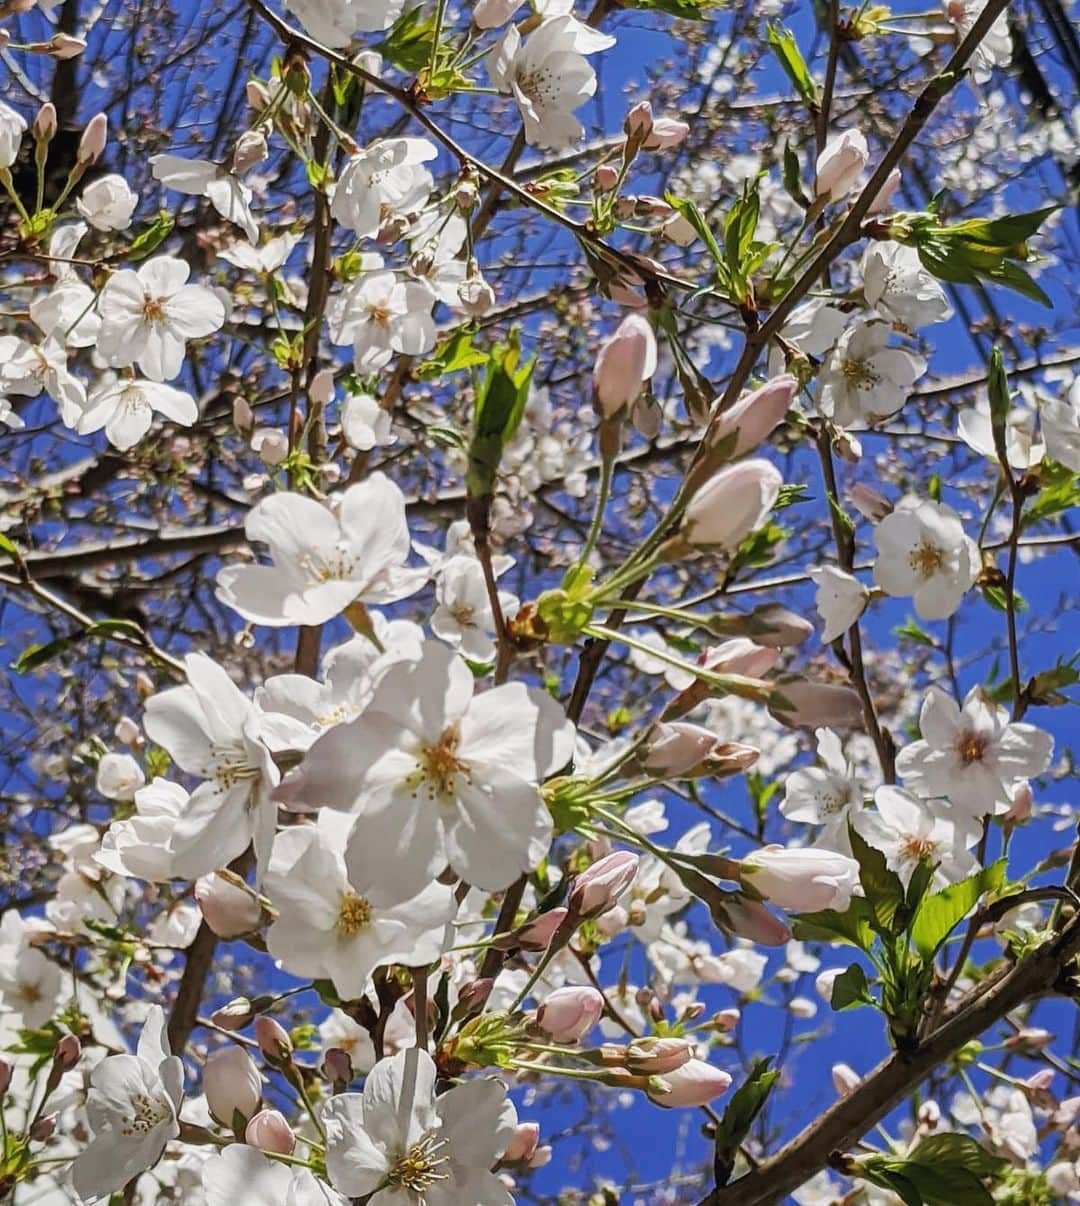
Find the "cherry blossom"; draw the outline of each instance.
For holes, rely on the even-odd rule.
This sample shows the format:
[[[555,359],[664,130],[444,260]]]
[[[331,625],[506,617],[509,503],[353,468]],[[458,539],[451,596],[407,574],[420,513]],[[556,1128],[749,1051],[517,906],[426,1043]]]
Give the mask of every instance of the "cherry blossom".
[[[889,327],[883,323],[857,322],[842,335],[822,369],[820,405],[823,412],[842,426],[862,426],[893,414],[903,406],[913,385],[926,370],[926,360],[901,348],[889,346]]]
[[[927,860],[936,866],[939,880],[949,882],[963,878],[976,868],[975,858],[970,852],[981,836],[981,827],[973,819],[946,807],[929,803],[898,787],[886,785],[878,788],[874,796],[874,809],[855,813],[851,823],[867,843],[884,852],[888,868],[897,873],[906,887],[920,861]]]
[[[875,527],[874,538],[878,554],[874,564],[874,581],[890,595],[912,597],[917,614],[926,620],[944,619],[954,613],[982,569],[977,546],[965,533],[958,514],[947,504],[907,497]]]

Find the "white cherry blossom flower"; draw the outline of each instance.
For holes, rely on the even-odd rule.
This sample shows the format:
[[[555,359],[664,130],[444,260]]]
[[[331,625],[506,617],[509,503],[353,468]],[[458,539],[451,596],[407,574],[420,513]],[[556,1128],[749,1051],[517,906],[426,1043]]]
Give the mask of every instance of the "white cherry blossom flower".
[[[398,486],[382,473],[374,473],[337,497],[335,510],[301,494],[282,492],[263,499],[249,512],[244,526],[248,541],[266,544],[274,564],[227,566],[217,576],[217,597],[246,619],[273,627],[327,622],[352,602],[390,603],[415,593],[428,577],[426,571],[406,568],[410,545],[404,496]]]
[[[0,102],[0,168],[9,168],[15,163],[22,145],[22,139],[28,128],[26,120],[7,104]]]
[[[357,820],[345,859],[351,882],[364,884],[367,896],[379,903],[394,903],[414,896],[449,863],[464,880],[488,892],[505,888],[517,875],[536,866],[549,850],[552,823],[537,786],[545,777],[566,764],[573,753],[574,729],[552,697],[517,681],[474,696],[474,679],[465,662],[434,640],[425,644],[420,661],[393,666],[379,685],[370,705],[357,720],[335,727],[312,746],[300,767],[282,786],[277,796],[288,805],[314,808],[324,805],[356,813]]]
[[[0,923],[0,1011],[19,1014],[23,1028],[44,1027],[52,1017],[64,988],[64,979],[61,968],[32,943],[32,936],[48,923],[42,921],[34,922],[22,917],[15,910],[8,910]]]
[[[268,794],[281,778],[268,748],[260,741],[261,713],[230,679],[226,671],[204,654],[194,653],[184,658],[188,684],[155,694],[147,701],[144,728],[149,738],[164,748],[180,769],[203,780],[191,796],[172,834],[172,873],[189,880],[227,865],[254,842],[257,866],[261,871],[269,856],[278,810]]]
[[[926,360],[901,348],[888,346],[890,327],[885,323],[860,321],[851,326],[841,337],[821,370],[819,379],[821,384],[820,405],[822,412],[844,427],[862,426],[893,414],[903,406],[915,382],[926,371]]]
[[[259,229],[250,208],[252,192],[235,174],[218,164],[198,159],[189,159],[169,154],[160,154],[150,158],[153,176],[168,188],[189,195],[205,197],[222,217],[240,227],[253,245],[258,243]]]
[[[410,355],[421,355],[431,350],[436,344],[436,329],[431,312],[435,299],[428,285],[423,281],[402,279],[391,271],[377,271],[361,275],[332,300],[329,309],[330,339],[337,345],[352,345],[356,368],[366,372],[375,371],[389,363],[395,352]]]
[[[572,16],[560,15],[544,21],[523,43],[517,26],[509,25],[487,57],[488,74],[497,89],[513,95],[524,123],[526,139],[531,145],[561,150],[581,141],[585,130],[573,112],[596,92],[596,75],[584,56],[611,47],[615,39],[584,26]]]
[[[378,140],[349,158],[335,186],[331,210],[333,217],[360,238],[373,238],[388,219],[418,214],[424,207],[434,186],[433,176],[422,165],[437,158],[437,148],[427,139],[404,137]]]
[[[403,12],[404,0],[287,0],[286,6],[314,38],[329,47],[338,48],[347,46],[356,32],[374,32],[389,28]]]
[[[1039,407],[1042,432],[1048,456],[1076,473],[1080,473],[1080,376],[1073,383],[1065,397],[1058,399],[1039,398]]]
[[[1006,15],[1003,11],[996,19],[975,48],[971,61],[972,76],[977,83],[985,84],[990,80],[995,68],[1008,68],[1012,61],[1012,40]],[[958,42],[966,37],[985,8],[981,0],[942,0],[944,12],[956,29],[956,38]]]
[[[101,321],[96,311],[96,293],[87,284],[72,278],[59,282],[47,292],[38,295],[31,302],[29,309],[31,318],[47,338],[67,347],[78,348],[92,346],[96,343]]]
[[[980,686],[969,691],[961,708],[945,691],[931,686],[924,700],[919,716],[921,739],[903,748],[897,758],[897,770],[909,790],[922,797],[945,798],[956,808],[977,817],[1009,808],[1011,790],[1018,781],[1036,777],[1049,767],[1053,751],[1053,736],[1033,725],[1009,721],[1008,711],[989,700]]]
[[[110,383],[104,383],[91,392],[77,429],[81,435],[104,429],[108,441],[121,451],[131,448],[142,439],[150,429],[155,411],[183,427],[191,426],[198,419],[198,407],[192,395],[161,382],[127,378],[120,378]]]
[[[1045,444],[1036,436],[1037,417],[1034,411],[1022,406],[1010,407],[1005,423],[1005,442],[1008,461],[1012,468],[1024,471],[1039,463],[1045,454]],[[976,404],[961,411],[957,421],[958,433],[972,450],[996,462],[997,456],[988,399],[984,395]]]
[[[459,649],[463,656],[474,662],[485,663],[492,661],[495,655],[495,622],[480,562],[474,557],[458,556],[450,559],[440,571],[436,586],[437,607],[431,617],[430,626],[435,635]],[[499,601],[503,615],[508,618],[516,613],[519,603],[517,597],[507,592],[499,591]]]
[[[965,534],[958,514],[946,504],[909,497],[901,500],[893,511],[876,526],[874,536],[878,554],[874,564],[874,581],[891,596],[912,596],[917,615],[926,620],[944,619],[953,614],[981,571],[981,561],[977,544]]]
[[[327,1137],[327,1172],[332,1185],[349,1198],[363,1198],[371,1206],[481,1206],[513,1206],[513,1197],[490,1170],[506,1149],[517,1122],[516,1112],[499,1080],[483,1076],[463,1082],[441,1096],[435,1097],[436,1067],[427,1052],[413,1048],[379,1062],[365,1080],[363,1094],[342,1094],[330,1099],[321,1113]]]
[[[76,203],[77,210],[95,230],[107,232],[126,230],[131,224],[133,214],[138,204],[138,196],[130,188],[123,176],[116,174],[110,174],[93,181],[84,188]]]
[[[343,438],[350,447],[359,451],[368,451],[373,448],[391,445],[397,442],[397,437],[392,430],[393,421],[391,413],[380,406],[377,398],[365,392],[347,394],[340,407],[339,414]]]
[[[345,1199],[304,1167],[290,1167],[269,1158],[256,1148],[243,1142],[224,1147],[204,1163],[202,1175],[206,1206],[315,1206],[347,1206]]]
[[[93,1069],[86,1110],[95,1137],[75,1161],[72,1171],[74,1187],[81,1199],[91,1202],[121,1189],[136,1176],[155,1165],[168,1142],[180,1134],[178,1112],[182,1101],[184,1074],[181,1060],[169,1052],[164,1011],[155,1004],[148,1012],[135,1055],[124,1054],[107,1057]]]
[[[779,806],[782,815],[792,821],[825,826],[820,839],[822,844],[832,845],[838,836],[845,844],[841,848],[846,849],[846,828],[849,818],[863,806],[862,791],[856,779],[853,764],[845,757],[839,736],[832,729],[820,728],[815,731],[818,757],[823,766],[803,767],[789,774],[785,781],[785,795]]]
[[[816,586],[815,606],[824,623],[821,639],[823,643],[828,644],[842,636],[861,616],[868,602],[869,592],[854,576],[832,566],[810,567],[808,574]]]
[[[343,1050],[349,1057],[354,1072],[365,1076],[377,1062],[373,1042],[369,1031],[355,1021],[341,1009],[333,1009],[318,1026],[319,1043],[324,1051],[333,1048]]]
[[[40,345],[34,345],[14,336],[0,336],[0,391],[30,397],[45,393],[59,405],[61,421],[68,427],[75,427],[85,407],[86,395],[84,386],[67,368],[67,354],[62,345],[51,338]]]
[[[391,906],[381,906],[367,899],[364,882],[347,878],[344,859],[345,844],[352,824],[350,817],[324,809],[315,825],[294,826],[277,835],[263,889],[279,913],[266,936],[267,948],[280,967],[299,977],[331,980],[342,1000],[356,1000],[368,990],[374,968],[394,963],[417,967],[435,962],[445,949],[448,925],[458,908],[451,886],[432,882],[413,898]]]
[[[300,240],[300,235],[287,231],[268,240],[260,247],[253,246],[250,242],[237,241],[219,251],[218,256],[236,267],[258,275],[272,274],[285,265],[293,250]]]
[[[964,878],[976,868],[976,861],[970,851],[980,840],[981,826],[972,818],[916,797],[909,792],[893,785],[883,785],[874,793],[874,809],[857,812],[853,817],[852,825],[868,844],[884,853],[887,866],[898,875],[906,887],[922,859],[936,864],[939,879],[948,882]]]
[[[207,287],[187,283],[190,269],[184,261],[168,256],[159,256],[148,260],[137,270],[126,269],[115,273],[102,289],[98,305],[102,321],[98,337],[98,350],[111,365],[119,367],[135,364],[153,381],[165,381],[177,376],[182,368],[187,340],[204,337],[220,329],[225,320],[225,308],[219,297]]]
[[[188,805],[189,793],[179,784],[157,777],[148,785],[139,789],[134,795],[135,813],[128,818],[113,821],[102,837],[100,848],[93,855],[94,861],[116,875],[136,878],[152,882],[165,882],[172,878],[172,839],[177,823]]]
[[[915,248],[889,241],[876,241],[869,244],[864,254],[861,269],[866,300],[885,317],[910,330],[948,320],[954,313],[940,283],[923,268]]]

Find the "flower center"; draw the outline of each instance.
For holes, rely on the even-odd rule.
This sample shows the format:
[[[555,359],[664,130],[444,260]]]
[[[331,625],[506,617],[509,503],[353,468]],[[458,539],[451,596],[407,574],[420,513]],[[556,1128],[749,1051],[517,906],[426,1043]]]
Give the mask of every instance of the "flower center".
[[[314,547],[310,548],[300,561],[300,568],[306,574],[308,587],[334,580],[349,580],[356,570],[356,558],[346,546],[340,545],[332,551],[328,551]]]
[[[459,735],[457,727],[452,725],[444,731],[436,743],[421,746],[417,756],[417,767],[407,781],[415,794],[422,789],[426,790],[429,799],[445,801],[453,800],[455,780],[459,775],[469,778],[471,769],[458,755]]]
[[[903,852],[906,857],[913,860],[920,860],[932,856],[936,848],[936,844],[930,837],[917,835],[907,835],[903,845]]]
[[[517,75],[516,81],[519,89],[530,101],[537,105],[542,105],[552,92],[552,74],[551,69],[545,66],[530,72]]]
[[[165,299],[148,294],[144,294],[143,313],[145,322],[162,322],[166,319]]]
[[[847,358],[843,361],[841,369],[843,377],[850,386],[857,389],[871,387],[877,384],[880,378],[871,368],[867,361]]]
[[[448,1139],[437,1139],[433,1136],[425,1136],[397,1159],[388,1172],[389,1185],[422,1195],[436,1183],[448,1179],[448,1174],[440,1171],[441,1167],[449,1162],[449,1156],[437,1154],[448,1143]]]
[[[967,732],[961,735],[955,746],[962,762],[966,765],[983,760],[988,743],[986,736],[971,732]]]
[[[909,566],[924,579],[928,579],[941,570],[945,560],[945,553],[937,546],[928,542],[921,543],[909,553]]]
[[[143,1093],[131,1094],[129,1101],[131,1112],[122,1125],[120,1132],[126,1136],[144,1135],[152,1131],[159,1125],[171,1117],[172,1111],[168,1104],[160,1098]]]
[[[450,608],[451,616],[463,627],[470,627],[474,626],[475,620],[475,609],[470,605],[463,603],[459,603]]]
[[[339,936],[345,938],[352,937],[369,927],[372,913],[371,906],[367,899],[352,892],[341,892],[339,899],[338,917],[336,927]]]
[[[242,742],[238,740],[230,743],[211,743],[211,764],[209,773],[206,777],[211,778],[218,784],[219,788],[227,790],[240,782],[260,778],[261,770],[251,764],[248,753]]]

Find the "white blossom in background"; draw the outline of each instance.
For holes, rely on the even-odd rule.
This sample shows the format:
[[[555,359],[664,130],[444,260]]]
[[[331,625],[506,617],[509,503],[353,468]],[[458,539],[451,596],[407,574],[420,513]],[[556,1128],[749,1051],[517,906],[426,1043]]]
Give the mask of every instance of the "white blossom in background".
[[[953,316],[953,310],[941,285],[922,265],[915,248],[889,241],[869,243],[862,259],[861,269],[865,299],[884,317],[909,330],[946,321]]]
[[[191,879],[227,865],[253,844],[259,869],[264,870],[273,838],[277,808],[268,795],[281,778],[268,748],[260,739],[261,713],[231,680],[225,670],[204,654],[194,653],[184,658],[188,684],[160,692],[147,700],[144,727],[148,738],[165,748],[180,769],[203,780],[190,797],[173,831],[171,869],[176,876]]]
[[[497,90],[513,95],[524,124],[526,141],[539,147],[562,149],[575,145],[584,136],[584,128],[573,113],[596,92],[596,74],[584,56],[613,47],[615,39],[579,22],[566,12],[549,17],[523,42],[516,26],[509,25],[486,59],[488,74]]]
[[[267,1206],[272,1203],[282,1206],[346,1206],[346,1201],[305,1167],[291,1167],[273,1160],[251,1145],[236,1143],[222,1148],[208,1159],[203,1167],[202,1176],[206,1206]]]
[[[258,244],[259,228],[251,210],[252,190],[234,174],[218,164],[198,159],[190,159],[170,154],[152,156],[150,161],[154,177],[167,188],[189,195],[205,197],[222,217],[240,227],[252,244]]]
[[[128,378],[120,378],[110,383],[104,383],[91,392],[77,427],[80,434],[88,434],[104,428],[107,439],[117,449],[124,451],[138,443],[150,430],[155,412],[184,427],[192,426],[198,418],[198,406],[190,394],[161,382]]]
[[[330,339],[336,345],[352,345],[355,366],[362,372],[372,372],[388,364],[396,352],[412,356],[421,355],[431,350],[436,344],[436,329],[431,312],[436,298],[424,281],[403,279],[392,271],[373,271],[362,274],[332,299],[329,308]]]
[[[349,392],[341,403],[339,412],[342,436],[350,447],[358,451],[369,451],[374,448],[392,445],[397,442],[397,437],[393,432],[393,419],[391,413],[380,405],[378,399],[371,394]]]
[[[1006,14],[1002,12],[994,21],[990,28],[975,48],[971,61],[972,76],[977,83],[984,84],[990,80],[996,68],[1004,69],[1009,67],[1012,61],[1013,47]],[[955,27],[957,42],[966,37],[985,8],[981,0],[942,0],[942,5],[946,16]]]
[[[0,168],[10,168],[15,162],[22,144],[22,139],[28,128],[27,121],[6,103],[0,102]]]
[[[172,839],[176,826],[188,803],[189,793],[179,784],[158,777],[134,793],[135,812],[125,819],[114,820],[102,836],[100,848],[93,855],[94,861],[115,875],[132,877],[152,882],[164,882],[172,878]]]
[[[404,0],[287,0],[286,8],[293,13],[310,35],[328,47],[339,48],[347,46],[357,32],[374,32],[389,28],[400,16],[404,7]]]
[[[72,1170],[74,1188],[81,1198],[88,1201],[111,1195],[158,1161],[167,1143],[180,1134],[178,1114],[183,1096],[184,1071],[181,1059],[171,1054],[165,1030],[165,1014],[156,1004],[148,1012],[135,1054],[109,1055],[93,1069],[86,1108],[94,1139],[77,1157]]]
[[[873,809],[854,813],[852,824],[867,843],[885,854],[887,867],[898,875],[906,887],[920,861],[927,860],[936,865],[939,881],[951,882],[963,878],[977,868],[976,860],[970,852],[982,835],[981,825],[972,817],[942,805],[927,802],[898,787],[884,784],[875,791]]]
[[[273,565],[233,565],[223,568],[217,575],[217,597],[248,620],[273,627],[325,623],[353,602],[390,603],[416,593],[427,579],[427,572],[405,566],[411,548],[404,496],[398,486],[379,471],[335,497],[329,506],[297,493],[283,492],[262,499],[248,514],[244,527],[249,542],[267,545]]]
[[[41,345],[34,345],[14,336],[0,336],[0,393],[11,393],[32,398],[44,392],[58,404],[62,422],[69,427],[75,427],[85,407],[86,397],[85,388],[81,381],[68,371],[66,350],[56,340],[48,339]]]
[[[329,1100],[321,1112],[327,1138],[326,1163],[331,1184],[348,1198],[365,1197],[371,1206],[462,1206],[466,1201],[481,1206],[513,1206],[513,1197],[490,1171],[506,1148],[517,1122],[516,1112],[500,1081],[485,1076],[466,1081],[435,1098],[436,1067],[428,1054],[414,1048],[378,1062],[365,1081],[363,1094],[344,1093]]]
[[[822,412],[843,427],[862,426],[892,415],[903,406],[914,384],[926,371],[926,360],[901,348],[889,346],[890,326],[879,322],[857,321],[844,332],[822,368],[820,375],[820,405]]]
[[[403,137],[377,140],[364,149],[350,156],[335,185],[331,210],[332,216],[359,238],[373,238],[385,223],[394,218],[408,219],[422,211],[434,187],[433,176],[423,164],[437,158],[437,148],[428,139]]]
[[[187,283],[191,271],[184,261],[168,256],[159,256],[146,261],[138,270],[124,269],[113,274],[103,288],[97,304],[102,321],[98,336],[98,350],[110,365],[121,367],[136,364],[149,379],[160,382],[175,378],[182,369],[187,340],[205,337],[220,329],[226,318],[223,303],[215,293],[204,286]]]
[[[783,798],[780,803],[781,814],[790,821],[824,826],[819,841],[824,845],[846,850],[846,831],[848,822],[863,805],[863,792],[856,778],[853,764],[845,756],[839,736],[832,729],[820,728],[815,731],[818,758],[822,766],[803,767],[790,773],[785,780]]]
[[[330,980],[343,1000],[357,1000],[368,990],[372,971],[394,962],[408,967],[434,963],[453,940],[446,930],[458,907],[451,886],[431,882],[413,898],[387,907],[374,904],[364,893],[364,883],[347,877],[343,853],[351,826],[350,817],[324,809],[315,825],[294,826],[277,835],[263,889],[279,913],[266,934],[267,948],[280,967],[299,977]]]
[[[977,544],[964,532],[959,516],[946,504],[906,497],[875,527],[874,536],[877,552],[873,570],[875,582],[891,596],[912,596],[917,615],[926,620],[944,619],[956,612],[964,595],[974,584],[982,568]]]
[[[396,903],[414,896],[449,863],[464,880],[489,892],[504,888],[519,874],[536,866],[548,851],[552,822],[536,785],[571,759],[575,731],[558,704],[544,692],[515,681],[475,695],[473,675],[464,662],[439,642],[426,642],[420,661],[395,665],[382,679],[369,706],[359,718],[320,737],[277,794],[288,806],[314,808],[324,805],[355,813],[357,818],[345,859],[351,881],[371,885],[367,895],[380,903]]]
[[[62,969],[33,944],[34,935],[40,933],[45,923],[29,921],[10,909],[0,922],[0,1011],[19,1015],[23,1027],[34,1028],[46,1025],[53,1015],[64,987]]]
[[[96,343],[101,321],[96,309],[96,295],[93,288],[73,278],[60,281],[47,292],[38,295],[31,301],[29,309],[31,317],[47,339],[70,348],[91,347]]]
[[[1048,455],[1074,472],[1080,474],[1080,376],[1074,381],[1063,398],[1039,398],[1039,409],[1042,432]]]
[[[1052,735],[1030,724],[1010,721],[1008,711],[988,698],[980,686],[970,690],[961,707],[942,689],[932,686],[925,697],[919,716],[920,739],[903,748],[897,756],[896,768],[907,789],[921,797],[947,799],[953,808],[978,818],[1008,808],[1011,791],[1019,781],[1036,777],[1048,769],[1053,753]]]
[[[815,606],[823,622],[821,641],[827,645],[841,636],[859,619],[866,607],[869,597],[868,589],[852,575],[832,566],[810,567],[808,574],[816,586]]]
[[[464,657],[481,664],[491,662],[495,655],[495,620],[480,562],[475,557],[459,556],[450,559],[440,570],[436,585],[437,606],[431,617],[430,626],[435,635],[460,650]],[[509,618],[515,615],[520,602],[511,592],[499,591],[498,596],[503,617]]]
[[[1005,425],[1005,442],[1008,461],[1013,469],[1024,471],[1038,464],[1046,452],[1045,444],[1037,436],[1038,415],[1027,407],[1016,406],[1010,408]],[[957,423],[958,434],[972,450],[994,461],[997,457],[988,399],[982,397],[976,404],[961,411]]]

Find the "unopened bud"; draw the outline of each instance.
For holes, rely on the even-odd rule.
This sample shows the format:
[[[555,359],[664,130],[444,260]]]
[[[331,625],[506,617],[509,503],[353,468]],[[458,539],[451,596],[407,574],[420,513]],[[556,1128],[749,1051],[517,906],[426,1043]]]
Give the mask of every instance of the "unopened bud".
[[[879,522],[892,512],[894,506],[882,493],[863,483],[854,483],[847,491],[848,498],[852,504],[864,517],[872,522]]]
[[[272,468],[281,464],[289,454],[289,440],[285,433],[275,428],[263,427],[255,430],[250,437],[250,445],[252,449],[267,466]]]
[[[624,122],[623,129],[631,146],[635,148],[640,147],[652,131],[654,122],[651,105],[648,101],[642,101],[631,108]]]
[[[52,139],[57,129],[57,116],[55,106],[50,102],[46,102],[40,109],[33,123],[33,133],[35,140],[41,143],[46,143]]]
[[[486,1003],[494,985],[494,978],[479,978],[461,987],[458,996],[458,1006],[470,1013],[480,1011]]]
[[[211,1015],[211,1020],[216,1026],[229,1031],[236,1031],[244,1028],[250,1023],[255,1015],[251,1000],[245,997],[237,997],[224,1006],[214,1011]]]
[[[50,56],[61,61],[79,56],[86,50],[87,44],[85,40],[62,33],[55,33],[48,44]]]
[[[107,141],[108,129],[107,116],[102,112],[93,117],[87,125],[81,137],[77,155],[77,164],[84,166],[94,163],[99,159],[105,148]]]
[[[258,928],[262,913],[259,902],[250,892],[227,880],[215,872],[200,878],[195,884],[194,893],[196,902],[208,926],[218,937],[228,940],[251,932]]]
[[[540,1132],[539,1124],[534,1122],[527,1122],[516,1125],[502,1158],[503,1163],[518,1163],[531,1161],[537,1149]]]
[[[689,133],[690,127],[686,122],[676,119],[664,117],[654,118],[651,131],[643,145],[645,150],[655,151],[669,149],[682,143]]]
[[[117,742],[128,745],[138,745],[141,741],[141,730],[138,724],[131,718],[124,716],[119,719],[114,727],[114,737]]]
[[[615,167],[611,165],[600,165],[594,173],[594,184],[598,192],[609,192],[615,188],[618,182],[619,174]]]
[[[525,951],[540,952],[548,948],[554,935],[568,915],[568,909],[558,907],[536,916],[519,927],[513,934],[514,945]]]
[[[313,376],[308,387],[308,396],[312,402],[325,407],[332,401],[335,395],[335,387],[334,374],[331,369],[321,369]]]
[[[700,1059],[691,1059],[680,1067],[658,1079],[660,1083],[648,1089],[648,1096],[657,1104],[666,1108],[683,1107],[699,1107],[705,1105],[728,1089],[732,1083],[730,1075]]]
[[[272,1109],[264,1109],[255,1114],[246,1125],[244,1137],[247,1144],[265,1152],[288,1156],[292,1154],[295,1146],[295,1136],[285,1117],[279,1111]]]
[[[36,1119],[29,1129],[29,1137],[36,1142],[44,1142],[51,1138],[56,1129],[57,1115],[53,1113]]]
[[[351,1083],[354,1077],[354,1072],[351,1059],[347,1051],[341,1048],[331,1047],[325,1051],[321,1067],[321,1072],[324,1078],[338,1090],[343,1089]]]
[[[252,80],[247,83],[245,91],[248,105],[259,113],[271,103],[271,96],[269,91],[261,81]]]
[[[247,131],[241,135],[234,147],[230,166],[233,173],[237,175],[242,175],[267,158],[269,152],[266,135],[261,129]]]
[[[600,859],[591,865],[574,879],[568,898],[568,905],[571,916],[577,921],[598,917],[617,902],[618,898],[632,883],[637,873],[639,862],[638,856],[626,851],[617,851]]]
[[[729,1032],[737,1026],[741,1016],[741,1011],[736,1008],[728,1008],[715,1013],[711,1020],[713,1028],[723,1033]]]
[[[813,682],[798,677],[777,682],[768,703],[769,712],[777,721],[789,727],[823,727],[845,729],[857,727],[862,723],[863,716],[861,700],[854,689],[843,684]]]
[[[693,1057],[694,1051],[693,1045],[687,1039],[649,1036],[632,1040],[627,1049],[625,1065],[632,1073],[646,1075],[664,1075],[684,1065]]]
[[[8,1061],[0,1059],[0,1099],[6,1094],[11,1082],[13,1069],[12,1064]]]
[[[603,1013],[605,1005],[604,996],[594,988],[587,986],[566,986],[555,990],[547,997],[536,1013],[536,1022],[540,1029],[557,1042],[577,1042],[594,1027]]]
[[[832,1068],[832,1079],[838,1096],[846,1096],[854,1090],[861,1082],[861,1077],[848,1065],[844,1063],[837,1063]]]
[[[260,1051],[272,1066],[280,1066],[290,1061],[294,1048],[290,1036],[276,1020],[264,1014],[257,1017],[255,1021],[254,1032]]]
[[[67,1034],[60,1039],[54,1050],[53,1056],[54,1066],[62,1072],[71,1071],[77,1064],[81,1055],[81,1045],[79,1039],[74,1034]]]

